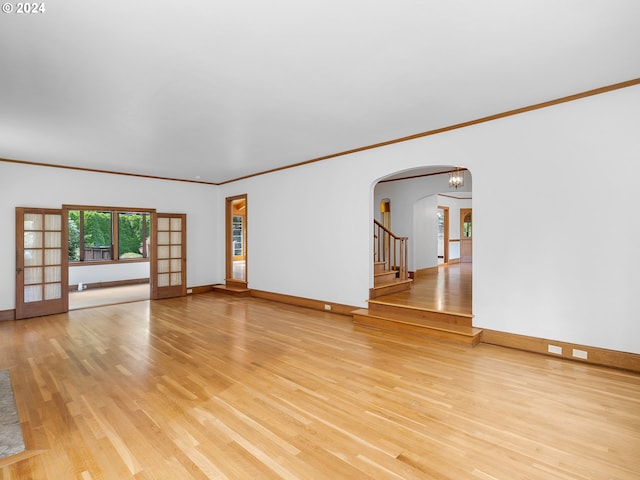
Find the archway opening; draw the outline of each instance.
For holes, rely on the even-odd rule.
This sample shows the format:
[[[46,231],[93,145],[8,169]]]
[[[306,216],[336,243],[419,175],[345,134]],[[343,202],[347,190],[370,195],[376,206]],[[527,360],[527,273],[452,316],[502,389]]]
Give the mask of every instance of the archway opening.
[[[472,246],[471,239],[472,179],[471,172],[461,166],[435,165],[404,171],[394,172],[379,180],[373,188],[373,218],[380,218],[383,204],[393,204],[393,213],[388,228],[396,235],[408,238],[408,256],[407,260],[409,276],[414,281],[410,291],[401,294],[408,298],[413,297],[420,305],[428,305],[435,310],[471,313],[472,293]]]

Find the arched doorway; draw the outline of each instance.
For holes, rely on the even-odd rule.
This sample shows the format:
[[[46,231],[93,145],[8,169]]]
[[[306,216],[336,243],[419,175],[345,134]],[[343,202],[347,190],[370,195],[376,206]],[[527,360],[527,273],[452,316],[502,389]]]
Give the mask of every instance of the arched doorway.
[[[456,277],[452,284],[451,275],[446,281],[442,275],[433,285],[439,289],[436,293],[442,299],[434,302],[434,308],[448,309],[446,297],[453,293],[447,291],[464,275],[466,284],[454,295],[461,297],[461,308],[470,314],[471,308],[471,270],[470,257],[471,223],[467,221],[466,228],[460,228],[459,220],[462,211],[470,211],[472,206],[472,182],[471,173],[463,168],[445,165],[424,167],[407,171],[397,172],[380,179],[373,188],[373,218],[379,218],[382,207],[386,202],[393,205],[393,220],[391,228],[396,234],[409,237],[408,269],[414,281],[412,292],[420,289],[415,288],[426,275],[449,273]],[[450,186],[450,172],[454,172],[458,180],[456,184]],[[464,261],[461,257],[461,252],[465,254]],[[445,215],[449,221],[445,223]]]

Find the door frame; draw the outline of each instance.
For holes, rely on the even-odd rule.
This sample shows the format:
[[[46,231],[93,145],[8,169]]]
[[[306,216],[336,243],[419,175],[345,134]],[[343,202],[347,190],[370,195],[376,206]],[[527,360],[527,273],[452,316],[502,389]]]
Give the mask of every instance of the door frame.
[[[68,210],[99,210],[104,209],[116,211],[132,211],[146,213],[151,216],[152,230],[152,235],[156,235],[156,241],[152,242],[149,257],[150,266],[149,275],[149,283],[150,299],[166,298],[172,296],[183,296],[187,295],[186,274],[187,261],[186,254],[186,214],[158,214],[155,209],[145,208],[112,207],[64,204],[59,208],[16,207],[15,223],[16,247],[15,307],[12,315],[13,319],[19,319],[67,312],[69,304],[69,268],[68,251]],[[24,301],[24,213],[32,213],[57,214],[61,215],[61,298],[56,300],[53,307],[43,305],[33,306],[27,306]],[[171,292],[159,291],[157,284],[157,216],[180,217],[182,221],[182,255],[181,259],[182,268],[181,275],[182,280],[179,288],[173,288]]]
[[[242,194],[225,198],[225,285],[240,288],[247,288],[248,282],[248,194]],[[245,206],[245,210],[243,226],[243,249],[245,265],[245,271],[244,280],[240,280],[233,278],[233,263],[234,257],[232,236],[233,208],[233,203],[239,200],[244,200]]]
[[[115,214],[132,212],[137,213],[146,214],[150,216],[151,227],[151,235],[154,235],[156,210],[153,208],[112,206],[77,204],[63,204],[62,208],[65,212],[67,219],[69,211],[75,210],[86,211],[108,211]],[[152,272],[154,257],[153,244],[149,249],[147,259],[149,263],[149,299],[153,298],[152,281]],[[118,235],[118,221],[116,216],[112,220],[112,238]],[[84,263],[80,262],[85,266],[105,264],[105,261],[96,260]],[[116,256],[115,247],[112,239],[111,252],[111,258],[115,259]],[[76,263],[68,264],[67,272],[69,268],[79,265]],[[84,235],[82,222],[80,228],[80,235]],[[84,258],[82,250],[79,257]],[[111,263],[113,260],[109,260]]]

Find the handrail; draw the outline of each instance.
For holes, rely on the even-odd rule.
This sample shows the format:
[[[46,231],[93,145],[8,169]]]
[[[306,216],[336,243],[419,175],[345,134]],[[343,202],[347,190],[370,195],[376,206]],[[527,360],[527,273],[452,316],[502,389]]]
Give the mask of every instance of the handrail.
[[[374,262],[384,262],[385,266],[385,270],[398,272],[398,278],[402,280],[408,279],[408,268],[407,264],[408,252],[408,237],[401,237],[396,235],[378,221],[374,219]]]

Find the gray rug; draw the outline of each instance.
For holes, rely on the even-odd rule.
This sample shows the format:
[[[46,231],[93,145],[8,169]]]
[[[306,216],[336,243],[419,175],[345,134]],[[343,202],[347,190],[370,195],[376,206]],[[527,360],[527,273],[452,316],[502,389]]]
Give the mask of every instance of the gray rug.
[[[10,377],[8,370],[0,370],[0,459],[12,455],[19,453],[25,450],[21,426],[18,415]]]

